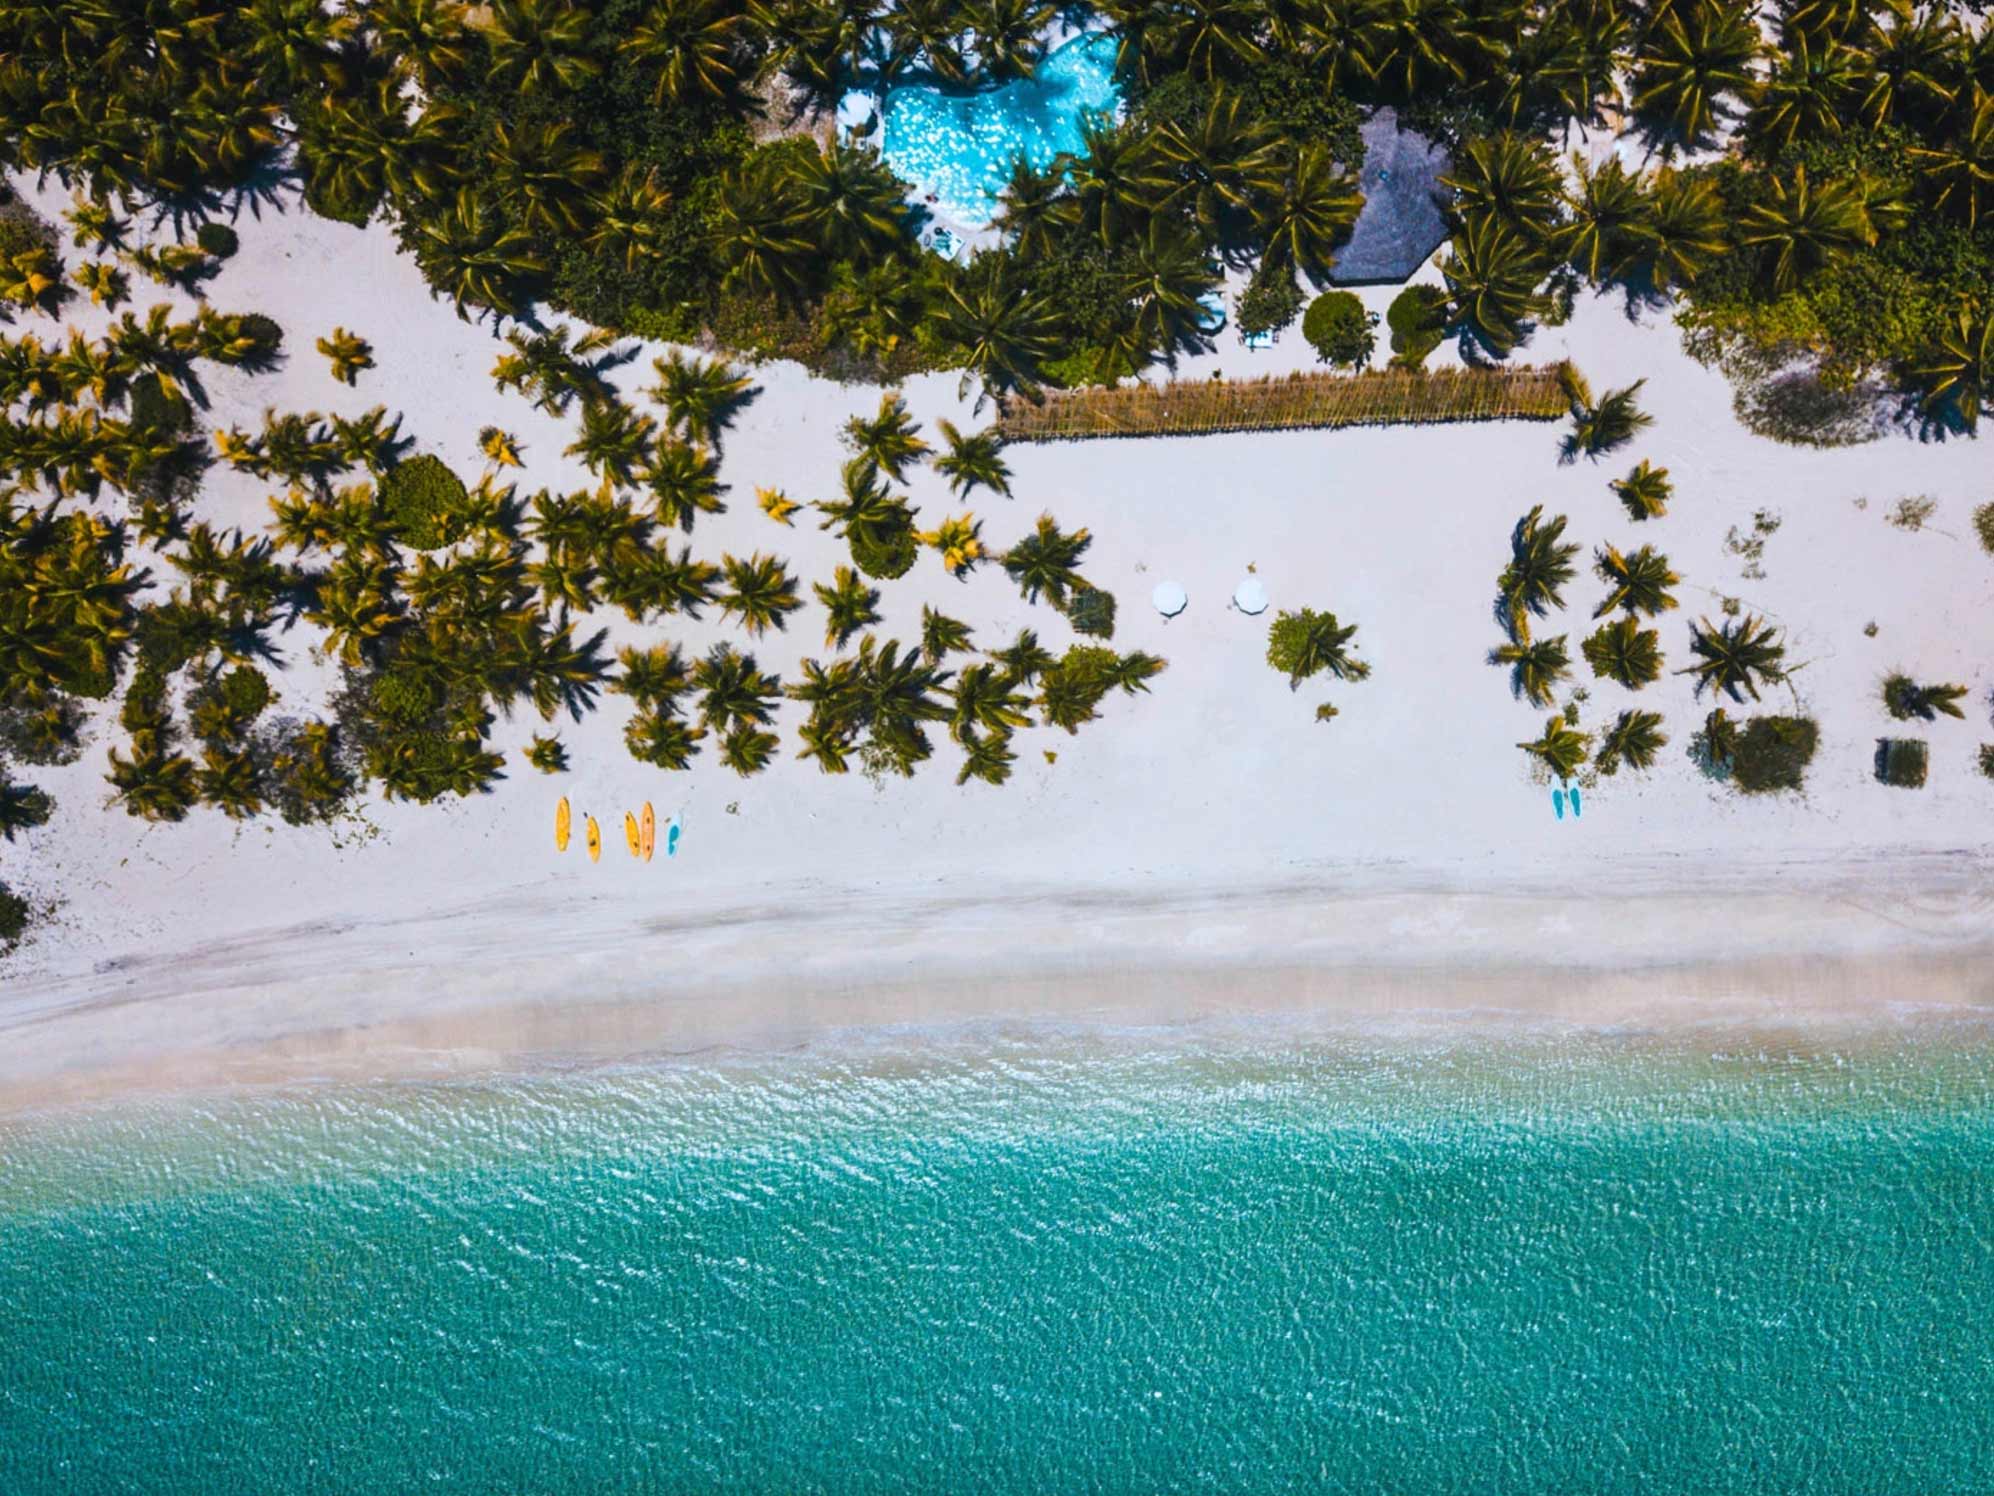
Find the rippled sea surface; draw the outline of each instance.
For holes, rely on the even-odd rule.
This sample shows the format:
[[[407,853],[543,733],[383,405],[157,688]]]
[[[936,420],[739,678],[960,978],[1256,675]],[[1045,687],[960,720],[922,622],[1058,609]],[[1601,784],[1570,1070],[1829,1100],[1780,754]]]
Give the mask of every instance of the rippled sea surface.
[[[428,1088],[299,1091],[227,1102],[134,1104],[0,1124],[0,1492],[942,1492],[1969,1492],[1994,1490],[1994,1083],[1983,1044],[1871,1044],[1845,1053],[1689,1050],[1648,1041],[1150,1046],[1070,1035]]]

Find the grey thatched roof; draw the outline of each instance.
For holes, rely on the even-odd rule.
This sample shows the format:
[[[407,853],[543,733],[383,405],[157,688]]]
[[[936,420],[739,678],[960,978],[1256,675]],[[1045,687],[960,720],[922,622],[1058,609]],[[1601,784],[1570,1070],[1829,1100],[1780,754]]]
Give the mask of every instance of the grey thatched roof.
[[[1366,200],[1348,241],[1337,251],[1331,280],[1346,285],[1397,283],[1408,280],[1449,236],[1438,202],[1445,190],[1437,181],[1449,165],[1446,151],[1415,132],[1399,128],[1395,110],[1388,106],[1377,108],[1360,129],[1366,150],[1359,181]]]

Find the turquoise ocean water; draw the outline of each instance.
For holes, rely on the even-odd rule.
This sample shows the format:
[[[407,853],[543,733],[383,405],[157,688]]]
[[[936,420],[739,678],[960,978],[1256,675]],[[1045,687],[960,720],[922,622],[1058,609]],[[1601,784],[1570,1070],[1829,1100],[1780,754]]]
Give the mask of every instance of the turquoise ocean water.
[[[1871,1043],[1845,1053],[1696,1052],[1640,1038],[1451,1043],[1141,1041],[1041,1035],[451,1086],[300,1091],[222,1102],[145,1103],[0,1124],[0,1492],[1019,1492],[1983,1492],[1994,1488],[1994,1088],[1984,1042]]]

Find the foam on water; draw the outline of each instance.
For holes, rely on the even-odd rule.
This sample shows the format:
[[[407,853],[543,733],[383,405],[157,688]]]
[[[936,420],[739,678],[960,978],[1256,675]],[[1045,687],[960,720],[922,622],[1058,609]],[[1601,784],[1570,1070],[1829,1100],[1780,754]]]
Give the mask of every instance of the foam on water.
[[[884,103],[880,147],[884,161],[922,196],[934,194],[934,207],[958,226],[974,229],[989,225],[996,211],[997,197],[1019,154],[1043,171],[1058,154],[1079,152],[1083,115],[1115,113],[1121,96],[1113,75],[1117,43],[1111,35],[1097,33],[1073,38],[1044,57],[1032,79],[1019,79],[997,88],[971,92],[916,83],[890,88]]]
[[[1712,1056],[1636,1039],[1477,1045],[1146,1046],[1038,1039],[445,1087],[306,1091],[224,1103],[116,1108],[0,1127],[0,1491],[532,1490],[931,1491],[1945,1491],[1994,1487],[1994,1094],[1983,1048]]]

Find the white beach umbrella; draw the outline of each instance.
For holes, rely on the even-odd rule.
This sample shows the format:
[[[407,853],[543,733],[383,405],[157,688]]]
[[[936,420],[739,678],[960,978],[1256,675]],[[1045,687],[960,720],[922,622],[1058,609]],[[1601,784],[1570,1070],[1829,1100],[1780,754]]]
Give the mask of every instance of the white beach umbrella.
[[[1152,601],[1158,612],[1166,618],[1174,617],[1184,610],[1188,602],[1186,591],[1178,582],[1166,581],[1158,584],[1153,590]]]
[[[1249,615],[1258,615],[1266,609],[1269,601],[1264,587],[1257,577],[1248,576],[1239,583],[1233,595],[1233,603],[1240,611]]]

